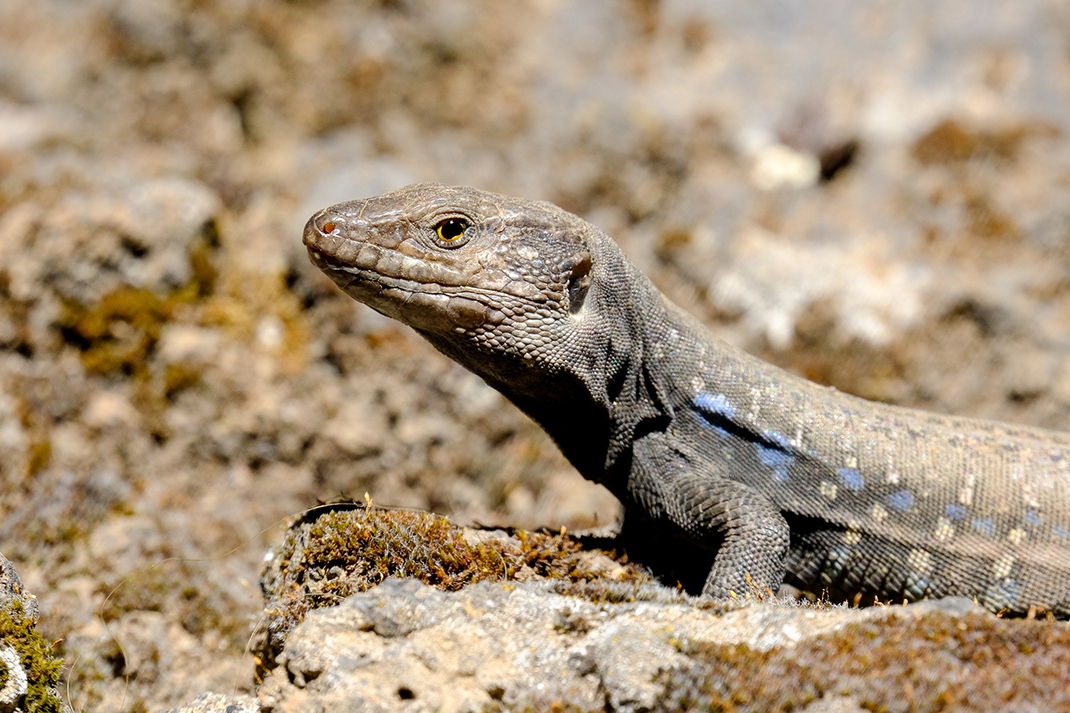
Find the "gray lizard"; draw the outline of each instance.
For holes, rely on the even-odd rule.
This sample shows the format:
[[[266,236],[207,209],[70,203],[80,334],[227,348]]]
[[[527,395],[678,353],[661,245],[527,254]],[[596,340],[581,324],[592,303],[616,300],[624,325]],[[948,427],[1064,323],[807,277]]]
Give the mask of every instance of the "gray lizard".
[[[720,599],[779,588],[783,580],[804,588],[901,600],[958,595],[973,597],[995,612],[1049,611],[1070,617],[1070,434],[913,410],[865,401],[787,373],[723,342],[661,294],[602,231],[554,205],[458,187],[423,183],[370,199],[338,204],[311,217],[303,237],[312,261],[350,296],[412,327],[442,352],[483,378],[543,427],[584,477],[605,485],[623,503],[626,528],[667,552],[682,544],[707,553],[703,594]]]

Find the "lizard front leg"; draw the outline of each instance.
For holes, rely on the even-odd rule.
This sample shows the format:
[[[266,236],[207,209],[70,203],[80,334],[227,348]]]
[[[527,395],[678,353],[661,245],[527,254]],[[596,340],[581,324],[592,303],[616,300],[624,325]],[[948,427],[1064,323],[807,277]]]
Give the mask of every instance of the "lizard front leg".
[[[689,540],[706,547],[719,547],[703,589],[703,595],[716,599],[747,594],[751,589],[777,591],[783,579],[790,532],[786,521],[778,508],[766,498],[745,484],[726,478],[720,464],[706,462],[694,463],[671,447],[663,436],[652,434],[635,443],[634,466],[629,484],[629,496],[649,512],[660,512],[661,518],[684,532]]]

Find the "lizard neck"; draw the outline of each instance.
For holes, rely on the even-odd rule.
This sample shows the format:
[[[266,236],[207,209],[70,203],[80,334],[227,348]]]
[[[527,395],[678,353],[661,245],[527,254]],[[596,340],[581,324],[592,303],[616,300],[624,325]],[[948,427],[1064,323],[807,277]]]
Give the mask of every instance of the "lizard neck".
[[[577,317],[575,337],[553,362],[554,378],[537,378],[535,391],[515,388],[519,382],[494,384],[552,436],[568,459],[586,478],[606,484],[612,490],[624,481],[631,466],[631,450],[635,440],[644,433],[667,428],[671,414],[666,401],[671,385],[665,378],[672,355],[659,353],[656,342],[664,337],[665,327],[673,321],[663,297],[648,279],[631,264],[611,239],[597,233],[588,240],[593,259],[591,286],[583,309]]]
[[[680,350],[697,337],[685,324],[677,325],[676,314],[649,280],[632,265],[609,237],[597,234],[590,236],[588,246],[592,256],[591,282],[584,305],[568,333],[546,357],[528,359],[487,348],[475,349],[451,336],[421,332],[438,350],[478,374],[544,428],[583,476],[617,490],[613,485],[623,482],[631,466],[631,449],[636,438],[646,433],[668,427],[672,409],[667,405],[673,379],[685,366]]]
[[[610,411],[596,394],[601,390],[591,388],[593,373],[576,368],[577,364],[570,364],[568,368],[515,358],[504,359],[493,350],[475,351],[439,334],[419,332],[438,350],[476,373],[490,386],[501,393],[537,423],[551,436],[565,456],[583,476],[599,482],[605,469],[606,454],[613,429]]]
[[[545,429],[574,467],[589,480],[604,483],[621,480],[617,473],[630,467],[630,449],[638,431],[655,427],[664,417],[660,365],[646,358],[652,347],[648,340],[657,338],[650,325],[666,323],[669,317],[659,291],[629,262],[610,238],[596,233],[588,239],[593,261],[590,287],[583,306],[568,331],[547,354],[530,359],[488,348],[476,349],[453,336],[421,332],[435,348],[476,373]]]

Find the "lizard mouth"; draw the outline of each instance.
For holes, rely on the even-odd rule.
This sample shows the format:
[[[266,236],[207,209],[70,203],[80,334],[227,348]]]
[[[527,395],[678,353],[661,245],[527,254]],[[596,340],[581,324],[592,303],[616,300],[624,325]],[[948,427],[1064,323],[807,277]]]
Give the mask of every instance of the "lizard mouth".
[[[347,266],[344,262],[328,253],[312,245],[306,245],[310,260],[314,266],[322,270],[344,270]]]
[[[388,277],[379,273],[374,270],[361,267],[345,261],[317,247],[307,245],[309,258],[313,265],[330,277],[343,291],[351,284],[357,281],[373,283],[382,283],[388,281]]]
[[[365,295],[391,288],[410,293],[417,293],[428,290],[422,282],[384,273],[374,267],[385,249],[366,241],[347,237],[339,229],[346,224],[345,219],[326,210],[314,215],[305,226],[303,238],[311,262],[328,276],[343,290],[362,301],[367,302]],[[359,288],[361,297],[352,291]]]
[[[350,296],[380,313],[420,330],[431,332],[449,332],[472,329],[490,323],[500,323],[504,318],[503,314],[480,301],[445,291],[436,283],[427,283],[385,275],[377,271],[351,264],[313,245],[308,245],[308,252],[312,263],[330,277],[335,284]]]
[[[376,270],[347,262],[319,248],[308,246],[308,254],[312,263],[331,278],[342,290],[348,293],[360,288],[362,295],[375,293],[386,290],[409,294],[436,294],[442,291],[437,283],[429,283],[385,274]],[[429,287],[438,288],[438,290],[428,289]],[[368,301],[362,297],[360,301]]]

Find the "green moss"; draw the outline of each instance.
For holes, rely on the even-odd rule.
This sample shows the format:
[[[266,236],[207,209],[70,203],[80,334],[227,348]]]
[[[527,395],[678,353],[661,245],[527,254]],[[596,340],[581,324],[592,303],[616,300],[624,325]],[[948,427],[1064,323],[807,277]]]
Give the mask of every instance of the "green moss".
[[[45,469],[51,461],[52,451],[51,441],[47,440],[39,440],[31,443],[28,450],[28,455],[26,469],[27,477],[33,477]]]
[[[581,556],[582,545],[563,534],[509,530],[510,537],[492,537],[476,542],[466,539],[464,531],[444,517],[430,513],[374,509],[327,512],[308,527],[301,564],[309,570],[339,568],[346,572],[338,589],[343,596],[370,588],[390,576],[416,578],[431,586],[451,592],[484,579],[511,580],[539,577],[574,582],[593,581],[603,574],[585,565]],[[632,567],[621,570],[629,578],[643,577],[639,569]]]
[[[218,242],[213,229],[192,245],[188,256],[192,276],[187,283],[162,296],[148,289],[123,285],[106,294],[94,304],[84,304],[71,300],[66,301],[58,324],[67,342],[80,348],[83,365],[89,373],[104,375],[122,374],[145,377],[147,370],[146,361],[155,348],[164,325],[172,319],[179,307],[191,304],[212,294],[219,275],[211,260]],[[189,383],[188,374],[177,378],[183,384]]]
[[[750,711],[797,711],[819,698],[849,696],[867,711],[906,712],[997,710],[1065,710],[1070,708],[1070,696],[1065,677],[1070,667],[1070,628],[1051,622],[999,619],[987,614],[971,614],[961,618],[935,612],[915,619],[890,616],[881,620],[849,625],[831,635],[816,638],[791,647],[756,652],[745,646],[690,645],[680,647],[695,661],[689,669],[662,674],[660,682],[666,686],[662,706],[665,710]]]
[[[169,300],[158,296],[149,289],[122,286],[105,295],[95,304],[87,305],[67,301],[60,323],[66,340],[80,347],[83,365],[89,373],[105,375],[119,372],[130,375],[146,370],[145,361],[158,341],[163,325],[170,319],[174,305]]]
[[[517,581],[541,578],[553,582],[556,591],[599,601],[620,601],[638,598],[642,587],[653,579],[637,566],[620,559],[612,572],[607,574],[604,557],[597,566],[580,543],[564,534],[513,530],[476,539],[444,517],[430,513],[357,508],[354,504],[335,504],[334,509],[294,524],[262,583],[268,598],[273,640],[278,643],[310,610],[336,604],[350,595],[371,588],[389,577],[411,577],[446,591],[455,591],[482,580]]]
[[[219,237],[215,223],[211,222],[207,227],[202,236],[192,246],[189,253],[189,259],[192,276],[191,283],[187,286],[187,290],[194,290],[197,297],[206,297],[213,293],[220,274],[213,261],[213,253],[219,246]]]
[[[980,149],[982,142],[978,132],[955,120],[943,120],[923,136],[917,140],[913,147],[914,157],[923,164],[949,163],[966,161],[974,156]]]
[[[201,382],[201,373],[200,369],[184,364],[168,364],[164,373],[163,394],[168,400],[172,400],[182,391],[197,385]]]
[[[569,538],[522,531],[513,532],[514,540],[493,538],[480,542],[467,542],[462,530],[444,517],[421,512],[375,510],[369,511],[331,511],[310,523],[304,536],[300,560],[306,579],[319,585],[309,588],[308,608],[333,605],[351,594],[369,589],[389,577],[412,577],[445,591],[455,591],[483,579],[510,580],[537,576],[589,580],[597,575],[583,569],[576,557],[581,547]]]
[[[420,513],[396,512],[380,517],[356,519],[351,512],[330,512],[317,520],[308,529],[308,541],[303,554],[306,567],[329,570],[333,567],[344,567],[347,576],[332,588],[344,596],[354,591],[363,591],[391,576],[417,577],[429,585],[452,591],[474,582],[491,577],[507,578],[515,565],[515,561],[502,559],[494,547],[468,544],[445,518]]]
[[[19,654],[21,662],[27,676],[28,685],[27,692],[19,707],[27,713],[60,713],[61,705],[55,693],[55,688],[59,682],[62,661],[52,656],[52,645],[48,642],[36,631],[34,619],[25,616],[21,603],[15,600],[8,611],[0,612],[0,639],[12,646]]]
[[[1040,122],[1017,124],[991,130],[974,128],[964,123],[951,119],[947,119],[940,122],[916,141],[912,148],[913,156],[924,165],[943,164],[958,164],[979,157],[1009,161],[1017,160],[1025,140],[1036,137],[1052,136],[1053,128]]]

